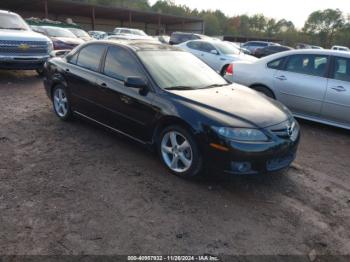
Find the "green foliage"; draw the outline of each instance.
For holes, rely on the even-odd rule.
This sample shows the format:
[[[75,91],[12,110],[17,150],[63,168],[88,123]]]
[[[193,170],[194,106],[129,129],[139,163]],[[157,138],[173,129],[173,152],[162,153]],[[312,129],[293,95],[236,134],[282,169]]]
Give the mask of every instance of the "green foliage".
[[[205,34],[214,36],[225,35],[259,37],[265,37],[279,39],[283,40],[283,44],[293,46],[301,42],[328,47],[334,44],[341,45],[350,46],[350,15],[345,15],[338,9],[329,9],[316,11],[311,13],[302,30],[297,30],[292,22],[284,19],[278,20],[266,17],[262,14],[258,14],[251,16],[243,15],[228,17],[220,10],[215,10],[199,11],[196,9],[191,9],[184,5],[178,5],[172,0],[158,0],[152,7],[147,0],[71,0],[97,4],[118,6],[151,11],[160,13],[184,16],[202,17],[205,22]]]
[[[335,37],[336,33],[344,28],[345,20],[342,12],[338,9],[332,10],[334,9],[327,9],[323,11],[316,11],[311,14],[305,24],[303,31],[308,34],[313,35],[318,34],[319,38],[319,41],[329,47],[333,44]]]

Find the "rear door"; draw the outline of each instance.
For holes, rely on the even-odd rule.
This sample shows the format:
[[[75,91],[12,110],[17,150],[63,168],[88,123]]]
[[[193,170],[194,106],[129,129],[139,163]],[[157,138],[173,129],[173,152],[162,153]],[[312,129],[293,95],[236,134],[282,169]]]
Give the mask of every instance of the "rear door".
[[[299,54],[297,55],[293,55],[288,57],[283,70],[277,70],[274,76],[274,89],[277,90],[277,98],[295,113],[310,116],[320,116],[323,100],[326,92],[327,84],[326,74],[329,61],[329,57],[322,55]]]
[[[153,121],[157,112],[153,107],[152,103],[154,96],[154,92],[150,90],[144,93],[138,89],[127,87],[123,84],[127,77],[140,77],[147,80],[147,76],[138,61],[135,55],[130,51],[122,47],[116,46],[110,46],[107,51],[105,61],[102,70],[103,75],[98,78],[97,82],[102,91],[99,96],[100,104],[103,104],[104,116],[102,122],[107,125],[143,141],[148,141],[150,138],[149,128]]]
[[[96,79],[100,66],[106,47],[104,44],[91,44],[84,47],[77,53],[69,59],[64,72],[71,96],[72,104],[78,112],[93,118],[97,118],[100,112],[100,108],[98,104],[98,99],[99,89],[96,83]]]
[[[328,120],[342,124],[350,125],[350,59],[342,57],[335,57],[333,61],[331,76],[328,82],[326,95],[324,100],[324,104],[322,110],[322,117]]]

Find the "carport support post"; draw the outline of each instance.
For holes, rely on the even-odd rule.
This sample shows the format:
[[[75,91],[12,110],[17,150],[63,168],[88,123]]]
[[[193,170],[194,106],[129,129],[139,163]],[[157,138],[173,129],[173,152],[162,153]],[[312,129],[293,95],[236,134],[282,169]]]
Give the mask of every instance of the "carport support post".
[[[91,15],[92,26],[92,30],[95,30],[95,9],[93,6],[91,12],[92,12]]]
[[[158,19],[158,35],[161,35],[161,17],[159,14]]]
[[[45,17],[46,18],[48,18],[48,0],[45,0],[44,3]]]
[[[133,13],[129,12],[129,25],[130,29],[132,25],[132,14]]]

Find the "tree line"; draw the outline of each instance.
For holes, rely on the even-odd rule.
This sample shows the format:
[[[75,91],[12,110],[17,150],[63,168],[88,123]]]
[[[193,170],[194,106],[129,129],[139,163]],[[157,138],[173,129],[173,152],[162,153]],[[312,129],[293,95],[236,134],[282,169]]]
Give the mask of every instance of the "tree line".
[[[111,5],[161,13],[176,15],[201,17],[205,22],[205,34],[212,36],[220,36],[224,35],[248,37],[256,37],[276,39],[282,40],[283,43],[290,46],[294,46],[298,43],[305,43],[322,46],[328,48],[335,44],[340,45],[350,46],[350,14],[344,14],[340,9],[329,9],[316,11],[310,14],[302,29],[296,28],[293,22],[285,19],[277,20],[267,17],[262,14],[248,15],[241,15],[229,17],[219,10],[206,10],[200,11],[196,9],[192,9],[184,5],[178,5],[171,0],[159,0],[151,6],[147,0],[72,0],[76,1],[105,5]]]

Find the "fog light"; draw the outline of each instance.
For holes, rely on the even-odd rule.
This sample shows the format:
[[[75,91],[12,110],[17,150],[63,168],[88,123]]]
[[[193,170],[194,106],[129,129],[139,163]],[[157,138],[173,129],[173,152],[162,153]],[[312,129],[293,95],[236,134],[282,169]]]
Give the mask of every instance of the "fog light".
[[[241,173],[246,173],[252,170],[250,169],[252,168],[251,163],[247,162],[232,162],[231,165],[231,167],[234,172]]]

